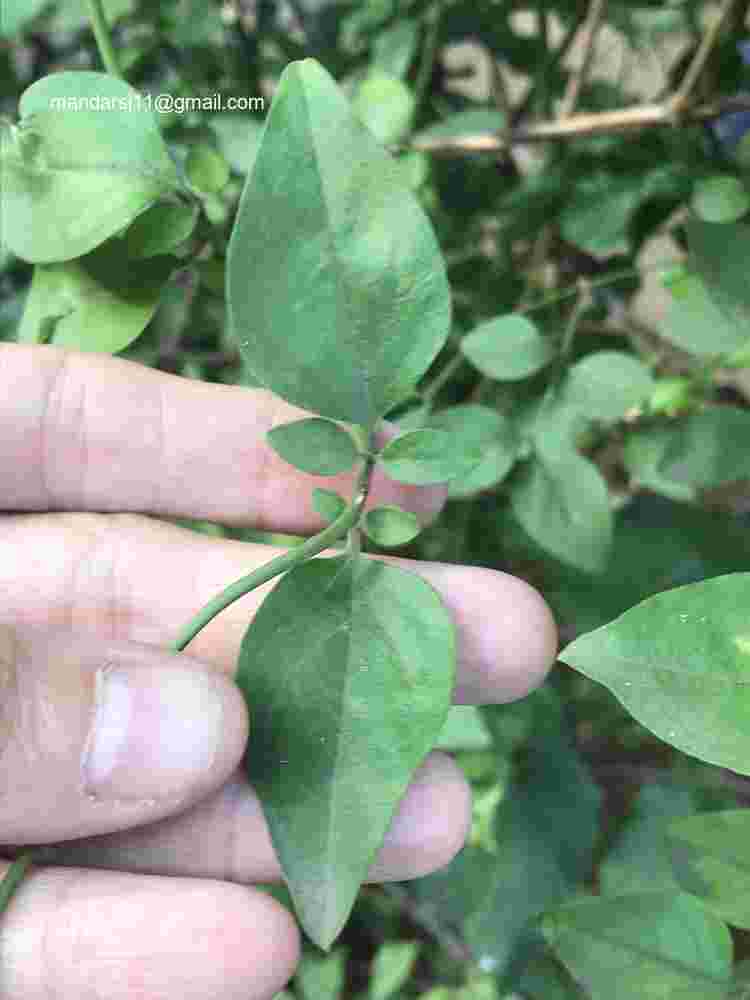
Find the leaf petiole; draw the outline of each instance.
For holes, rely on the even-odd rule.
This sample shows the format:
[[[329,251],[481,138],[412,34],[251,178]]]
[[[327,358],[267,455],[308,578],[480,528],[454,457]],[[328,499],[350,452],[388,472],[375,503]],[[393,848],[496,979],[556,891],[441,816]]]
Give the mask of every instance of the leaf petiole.
[[[356,492],[351,504],[324,530],[232,584],[204,606],[182,630],[170,648],[173,653],[181,652],[200,631],[222,611],[241,597],[277,576],[310,559],[349,534],[359,522],[369,494],[371,478],[376,456],[369,452],[364,459],[358,479]]]
[[[33,853],[30,851],[26,851],[12,862],[0,884],[0,913],[4,912],[8,905],[13,895],[25,876],[33,860]]]

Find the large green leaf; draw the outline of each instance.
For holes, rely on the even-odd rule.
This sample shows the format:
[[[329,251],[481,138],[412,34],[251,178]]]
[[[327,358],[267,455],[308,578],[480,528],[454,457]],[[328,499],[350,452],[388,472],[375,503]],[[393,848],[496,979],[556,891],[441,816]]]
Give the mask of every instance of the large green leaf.
[[[251,623],[242,644],[237,680],[252,708],[253,721],[247,756],[248,775],[259,795],[295,906],[303,927],[315,942],[328,949],[343,925],[412,774],[437,739],[446,718],[453,689],[455,646],[453,623],[434,590],[421,578],[376,560],[336,557],[312,560],[294,569],[274,588]]]
[[[677,588],[650,597],[609,624],[577,638],[560,653],[561,660],[610,689],[634,717],[663,740],[700,759],[744,773],[750,773],[750,731],[746,723],[750,709],[750,629],[747,622],[750,603],[750,573],[736,573]]]
[[[38,343],[43,342],[82,351],[115,353],[124,349],[140,335],[156,311],[164,284],[178,262],[172,256],[161,256],[143,260],[129,260],[120,241],[110,241],[86,256],[72,261],[36,266],[17,338],[20,342]]]
[[[557,430],[545,422],[545,427],[534,435],[536,458],[512,485],[510,494],[513,514],[530,537],[546,550],[562,561],[587,572],[598,573],[606,567],[611,546],[613,525],[607,485],[596,466],[578,453],[561,428]]]
[[[548,942],[576,979],[586,983],[591,1000],[702,1000],[725,1000],[731,980],[732,944],[728,929],[696,900],[684,894],[657,891],[649,893],[636,893],[610,898],[585,898],[567,903],[545,916],[541,926]]]
[[[750,809],[741,809],[706,813],[680,818],[670,823],[668,835],[675,875],[683,889],[700,898],[712,912],[734,926],[750,929],[750,864],[747,847],[750,836]]]
[[[151,112],[143,105],[141,95],[122,80],[95,72],[61,72],[41,79],[26,90],[20,101],[20,125],[2,131],[0,211],[3,222],[3,239],[16,255],[32,262],[46,263],[73,259],[87,253],[127,225],[162,194],[178,187],[177,173]],[[63,109],[56,109],[55,101],[63,101]]]
[[[450,327],[450,297],[444,266],[433,230],[414,196],[403,183],[399,168],[360,121],[328,73],[312,59],[288,65],[281,79],[242,198],[229,249],[228,296],[231,324],[249,370],[259,382],[296,405],[334,419],[370,426],[414,386],[442,347]]]

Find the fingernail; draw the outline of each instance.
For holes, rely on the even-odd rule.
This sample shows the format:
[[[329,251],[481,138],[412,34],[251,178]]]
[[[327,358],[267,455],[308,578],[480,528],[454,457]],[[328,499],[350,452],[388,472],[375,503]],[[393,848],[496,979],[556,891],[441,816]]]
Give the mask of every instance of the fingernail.
[[[218,750],[222,727],[224,691],[218,679],[203,671],[180,667],[165,669],[117,667],[104,668],[97,673],[92,724],[83,759],[84,786],[87,793],[101,799],[159,799],[187,791],[210,766]]]

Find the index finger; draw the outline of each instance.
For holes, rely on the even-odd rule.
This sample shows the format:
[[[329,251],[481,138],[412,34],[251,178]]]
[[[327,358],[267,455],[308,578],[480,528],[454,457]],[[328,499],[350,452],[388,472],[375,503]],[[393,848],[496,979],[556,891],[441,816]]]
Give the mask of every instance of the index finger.
[[[0,343],[0,511],[125,511],[220,521],[272,531],[305,534],[320,529],[321,522],[310,506],[310,491],[318,484],[350,496],[353,476],[316,477],[295,470],[275,454],[265,441],[267,430],[307,415],[265,390],[213,384],[181,378],[120,359],[47,347]],[[399,504],[429,521],[446,497],[443,487],[417,488],[394,482],[375,472],[369,504]]]

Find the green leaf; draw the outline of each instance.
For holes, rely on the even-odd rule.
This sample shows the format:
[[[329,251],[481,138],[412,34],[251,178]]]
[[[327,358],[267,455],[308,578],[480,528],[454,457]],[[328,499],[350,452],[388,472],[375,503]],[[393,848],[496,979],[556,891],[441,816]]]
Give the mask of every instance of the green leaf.
[[[632,355],[616,351],[597,351],[587,355],[568,370],[561,389],[561,404],[578,410],[590,419],[606,422],[617,422],[632,408],[638,405],[653,390],[653,379],[647,368]]]
[[[631,247],[628,229],[632,216],[644,198],[644,176],[642,172],[621,175],[605,170],[589,172],[577,179],[572,196],[560,215],[561,236],[567,241],[594,256],[606,256],[617,253],[627,253]]]
[[[750,870],[747,859],[747,846],[750,833],[750,811],[745,809],[706,813],[677,819],[670,824],[667,835],[676,877],[684,890],[700,898],[710,911],[733,926],[750,929]]]
[[[413,93],[401,80],[375,68],[368,75],[359,85],[352,103],[353,109],[360,119],[383,145],[395,143],[408,133],[413,115],[415,103]]]
[[[379,458],[385,472],[392,479],[414,485],[427,485],[446,482],[463,472],[468,463],[478,463],[482,456],[477,444],[469,451],[464,451],[446,432],[426,429],[420,429],[404,433],[391,440],[381,452]]]
[[[196,203],[160,201],[137,217],[123,237],[127,254],[130,258],[147,258],[171,252],[191,236],[199,215],[199,207]]]
[[[562,564],[545,567],[545,595],[558,619],[575,628],[576,634],[600,627],[649,596],[669,588],[736,571],[744,571],[750,563],[750,537],[743,517],[716,510],[706,510],[670,501],[650,493],[644,493],[635,497],[615,514],[615,534],[608,571],[603,577],[591,577]]]
[[[9,37],[18,33],[26,23],[36,16],[49,4],[50,0],[4,0],[0,12],[0,37]]]
[[[666,836],[667,828],[672,820],[692,814],[696,808],[694,798],[689,788],[667,783],[654,783],[642,787],[625,826],[600,867],[599,874],[601,894],[607,896],[630,892],[643,892],[656,889],[677,891],[679,887],[673,872]]]
[[[398,155],[395,161],[399,169],[403,183],[412,191],[417,191],[428,179],[430,172],[430,162],[427,154],[417,151],[403,152]]]
[[[334,422],[320,418],[309,418],[273,428],[267,435],[268,442],[285,461],[303,471],[314,475],[333,476],[350,470],[357,460],[358,451],[350,434]]]
[[[172,43],[179,48],[197,46],[220,46],[224,37],[224,26],[222,22],[220,8],[211,0],[180,0],[166,12],[164,32]]]
[[[485,375],[498,380],[507,381],[522,379],[534,374],[549,363],[555,355],[552,346],[539,332],[531,320],[520,314],[507,314],[481,325],[463,339],[460,346],[463,353],[474,366]]]
[[[610,690],[633,717],[667,743],[702,760],[743,773],[750,773],[750,734],[745,723],[750,701],[745,677],[750,651],[747,609],[750,598],[750,573],[736,573],[673,589],[650,597],[609,624],[576,639],[559,656],[563,661]]]
[[[512,486],[510,495],[513,514],[530,537],[546,550],[562,561],[589,573],[600,573],[606,568],[611,545],[613,526],[607,485],[596,466],[578,453],[563,433],[549,427],[536,433],[534,439],[536,457]]]
[[[659,333],[682,349],[699,356],[708,356],[731,352],[738,349],[747,339],[747,330],[739,325],[739,318],[730,314],[719,305],[700,276],[686,272],[679,280],[672,280],[668,288],[673,300]]]
[[[746,262],[750,257],[750,224],[713,224],[693,219],[686,225],[690,252],[688,270],[671,278],[669,286],[674,302],[661,333],[679,346],[698,355],[716,355],[737,351],[746,344],[748,323],[750,319],[750,290],[746,278]]]
[[[251,170],[259,147],[264,125],[259,119],[247,113],[222,113],[209,117],[208,124],[216,136],[221,153],[234,170],[240,173],[247,173]]]
[[[18,341],[30,343],[51,343],[57,346],[84,351],[115,353],[124,349],[138,337],[156,311],[164,284],[177,263],[173,257],[156,257],[145,261],[128,259],[118,241],[113,241],[74,261],[36,266],[18,334]]]
[[[410,974],[419,950],[419,943],[412,941],[391,941],[383,944],[375,955],[371,976],[370,988],[368,994],[369,1000],[386,1000],[404,985]]]
[[[671,996],[683,1000],[725,1000],[731,977],[732,945],[728,929],[696,900],[687,895],[657,892],[625,895],[613,898],[589,898],[572,901],[547,914],[541,923],[544,936],[575,979],[586,983],[590,1000],[662,1000]]]
[[[252,171],[247,180],[229,247],[228,298],[231,323],[250,373],[262,384],[294,404],[333,419],[370,426],[416,385],[443,345],[450,327],[450,296],[444,265],[432,228],[414,196],[402,183],[399,167],[361,123],[328,73],[312,59],[288,65],[280,81]]]
[[[346,952],[341,948],[328,955],[323,956],[309,952],[304,952],[294,980],[300,989],[303,1000],[338,1000],[343,994],[345,983]]]
[[[750,454],[747,447],[747,441],[750,434],[750,413],[746,410],[729,406],[718,406],[692,415],[669,429],[669,433],[660,437],[664,447],[656,469],[665,479],[695,487],[713,487],[750,478]]]
[[[4,240],[16,255],[31,262],[44,263],[74,259],[87,253],[133,221],[149,205],[178,186],[176,171],[151,112],[140,104],[140,94],[123,81],[104,74],[83,71],[57,73],[37,81],[23,93],[20,103],[21,124],[2,133],[0,201]],[[71,102],[64,110],[55,110],[55,101]],[[95,111],[91,102],[100,104]]]
[[[663,377],[655,380],[652,391],[647,404],[647,409],[650,414],[659,415],[675,416],[684,411],[688,411],[697,402],[695,386],[689,378],[684,377]]]
[[[525,748],[524,763],[507,790],[494,816],[498,852],[484,864],[479,901],[474,897],[475,889],[470,885],[471,911],[463,924],[466,940],[482,966],[502,974],[519,947],[524,948],[533,922],[543,910],[566,899],[582,879],[588,877],[599,826],[600,793],[572,745],[561,702],[555,693],[544,689],[533,696],[545,719],[546,729],[536,728],[532,742]],[[461,884],[456,884],[453,891],[462,892]]]
[[[199,191],[209,194],[218,194],[226,185],[230,177],[230,170],[229,165],[222,155],[206,143],[200,143],[191,146],[185,161],[185,173],[191,185]]]
[[[747,343],[747,324],[750,319],[750,289],[747,284],[745,263],[750,255],[750,223],[714,224],[692,219],[686,225],[691,264],[702,277],[714,298],[724,312],[742,326],[742,339],[738,347]]]
[[[379,33],[374,44],[374,63],[379,69],[393,77],[402,78],[406,76],[414,57],[419,41],[419,24],[417,20],[404,18],[397,21],[389,28]]]
[[[436,745],[439,748],[450,750],[478,750],[485,749],[492,744],[491,737],[477,708],[471,705],[455,705],[451,708]]]
[[[368,511],[363,520],[363,528],[370,539],[381,547],[396,547],[406,544],[414,539],[421,532],[421,526],[415,514],[403,510],[397,506],[383,505]]]
[[[411,776],[437,739],[448,712],[454,681],[455,641],[453,623],[435,591],[422,578],[376,560],[338,557],[315,559],[296,567],[271,591],[249,627],[242,644],[236,681],[254,708],[246,765],[251,782],[259,796],[299,919],[310,937],[327,950],[344,924]]]
[[[504,416],[492,408],[476,404],[463,404],[440,411],[429,418],[427,428],[450,434],[456,452],[470,457],[465,468],[450,482],[448,495],[452,498],[465,497],[498,484],[505,478],[516,460],[520,445],[512,423]],[[482,456],[478,462],[473,458],[478,452]]]
[[[693,486],[668,479],[662,468],[663,459],[672,439],[674,429],[669,426],[642,427],[631,432],[626,439],[623,451],[623,462],[632,480],[635,489],[644,487],[678,502],[692,502],[697,494]]]
[[[327,521],[332,522],[335,520],[343,513],[347,506],[346,501],[336,492],[318,488],[315,488],[312,495],[313,507],[318,514]]]
[[[566,969],[548,953],[533,959],[524,970],[518,985],[524,1000],[589,1000],[589,996],[576,986]]]
[[[744,185],[739,178],[731,175],[715,175],[696,182],[692,198],[692,208],[698,217],[707,223],[730,223],[735,222],[747,213],[750,208],[750,199]]]
[[[750,1000],[750,960],[745,959],[734,966],[734,976],[733,989],[730,995],[730,1000]]]

